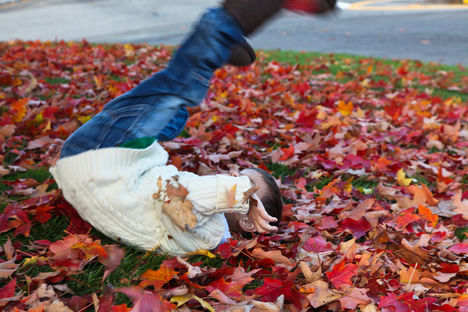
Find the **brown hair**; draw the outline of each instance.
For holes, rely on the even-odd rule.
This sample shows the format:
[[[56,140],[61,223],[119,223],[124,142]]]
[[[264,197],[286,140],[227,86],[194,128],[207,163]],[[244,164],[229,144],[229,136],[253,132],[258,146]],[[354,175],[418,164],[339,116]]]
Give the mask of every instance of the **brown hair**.
[[[259,168],[249,168],[249,170],[254,170],[259,173],[265,183],[268,187],[268,191],[262,193],[259,197],[266,210],[269,215],[278,219],[278,221],[270,224],[277,226],[281,220],[283,209],[283,204],[281,194],[278,186],[276,182],[274,177],[268,172]]]

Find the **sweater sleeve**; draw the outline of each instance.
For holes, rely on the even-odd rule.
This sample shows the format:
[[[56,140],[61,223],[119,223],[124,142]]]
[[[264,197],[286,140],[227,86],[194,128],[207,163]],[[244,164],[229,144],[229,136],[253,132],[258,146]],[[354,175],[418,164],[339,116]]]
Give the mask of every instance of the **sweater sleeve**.
[[[239,213],[246,214],[249,209],[249,200],[244,200],[245,194],[252,186],[249,176],[234,177],[227,175],[213,175],[201,176],[188,172],[180,171],[175,178],[173,176],[169,182],[176,186],[177,182],[188,190],[187,198],[192,204],[195,211],[201,214],[208,215],[216,213]]]

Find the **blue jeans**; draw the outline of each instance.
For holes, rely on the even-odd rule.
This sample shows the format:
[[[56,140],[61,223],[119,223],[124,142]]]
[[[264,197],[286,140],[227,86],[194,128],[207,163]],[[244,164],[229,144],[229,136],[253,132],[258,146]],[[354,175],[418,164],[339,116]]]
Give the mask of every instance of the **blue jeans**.
[[[107,103],[102,111],[74,132],[64,143],[61,153],[61,158],[78,154],[89,150],[117,146],[129,141],[145,137],[153,137],[160,141],[170,140],[178,136],[183,129],[188,118],[188,112],[186,106],[193,107],[199,105],[206,95],[213,72],[227,62],[231,54],[231,50],[234,45],[241,43],[245,40],[238,24],[233,17],[222,8],[215,8],[207,11],[173,57],[167,68],[153,75],[128,92]]]

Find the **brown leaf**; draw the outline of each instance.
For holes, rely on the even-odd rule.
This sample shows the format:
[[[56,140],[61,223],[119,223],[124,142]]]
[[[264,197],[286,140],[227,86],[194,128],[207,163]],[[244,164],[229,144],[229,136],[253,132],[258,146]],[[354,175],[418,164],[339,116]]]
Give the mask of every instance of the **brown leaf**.
[[[236,190],[237,184],[234,184],[232,188],[230,190],[226,190],[226,195],[228,202],[228,207],[234,207],[234,206],[237,202],[235,198],[236,196]]]
[[[187,225],[190,228],[194,228],[197,223],[197,218],[192,211],[193,205],[189,200],[184,200],[177,196],[174,196],[170,201],[163,204],[162,207],[164,212],[172,219],[174,223],[182,229],[185,230]]]
[[[15,250],[9,237],[8,236],[7,242],[3,245],[4,250],[7,260],[11,260],[13,257]]]
[[[338,300],[343,296],[341,294],[331,291],[328,287],[327,283],[321,280],[318,280],[314,282],[309,284],[316,290],[311,294],[307,295],[307,299],[308,299],[313,308],[317,308],[326,304]]]
[[[246,203],[254,193],[260,189],[260,187],[258,186],[254,186],[250,188],[245,192],[244,193],[244,197],[242,201],[242,204]]]
[[[3,262],[0,263],[0,278],[7,278],[11,276],[16,270],[18,266],[19,265],[14,263],[14,262],[16,259],[16,257],[13,258],[7,261]]]
[[[339,299],[342,308],[346,309],[355,310],[358,305],[363,305],[371,302],[372,300],[366,295],[367,291],[366,289],[358,288],[352,288],[348,293],[348,294],[343,297]]]
[[[172,185],[172,184],[168,182],[166,186],[166,194],[170,197],[176,196],[184,198],[188,195],[188,190],[183,186],[179,184],[177,188]]]
[[[265,252],[262,248],[256,248],[252,251],[251,255],[256,258],[259,259],[270,259],[278,263],[283,263],[288,265],[293,266],[294,264],[290,259],[282,255],[282,254],[280,250],[269,251]]]
[[[315,281],[319,279],[322,275],[322,271],[320,265],[317,270],[318,271],[312,272],[312,270],[310,268],[309,264],[306,263],[308,262],[302,261],[299,264],[299,266],[301,270],[302,273],[306,279],[307,282],[310,283]]]

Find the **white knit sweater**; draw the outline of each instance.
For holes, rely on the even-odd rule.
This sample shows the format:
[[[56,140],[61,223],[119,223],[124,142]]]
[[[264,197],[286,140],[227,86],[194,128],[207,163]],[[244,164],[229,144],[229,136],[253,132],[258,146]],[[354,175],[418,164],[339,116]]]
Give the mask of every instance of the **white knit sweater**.
[[[235,177],[224,175],[199,176],[189,172],[179,172],[173,165],[167,165],[168,153],[156,142],[144,149],[118,148],[107,148],[89,151],[73,156],[61,159],[50,170],[62,191],[65,198],[78,212],[80,216],[104,234],[118,241],[146,250],[158,249],[173,255],[184,254],[201,249],[209,250],[217,247],[221,240],[225,229],[224,212],[248,213],[249,202],[242,203],[244,193],[252,186],[248,176]],[[197,225],[192,229],[184,229],[174,224],[171,218],[162,211],[162,201],[153,198],[153,194],[158,192],[157,182],[160,177],[163,181],[177,181],[189,191],[187,198],[193,205],[193,212],[197,218]],[[235,205],[229,208],[227,193],[236,184]],[[165,182],[164,182],[161,190],[165,192]],[[159,198],[164,198],[165,193]]]

